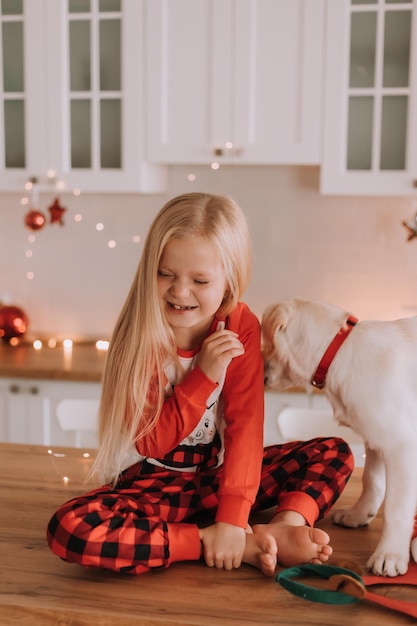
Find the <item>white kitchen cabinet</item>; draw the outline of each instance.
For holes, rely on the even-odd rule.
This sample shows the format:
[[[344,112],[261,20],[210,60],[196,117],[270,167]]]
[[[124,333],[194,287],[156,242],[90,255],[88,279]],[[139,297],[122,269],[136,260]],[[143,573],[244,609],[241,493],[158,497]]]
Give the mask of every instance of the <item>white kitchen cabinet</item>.
[[[2,440],[14,443],[30,443],[39,444],[43,443],[43,399],[40,386],[37,381],[33,380],[7,379],[0,379],[1,417],[1,428]]]
[[[0,378],[0,440],[12,443],[26,443],[53,446],[75,446],[75,433],[61,430],[56,417],[56,406],[61,399],[68,398],[85,399],[83,398],[100,399],[101,383],[41,380],[18,378]],[[96,437],[94,433],[86,434],[82,442],[85,447],[94,447],[96,443]]]
[[[17,0],[0,3],[0,190],[24,191],[26,181],[36,177],[44,191],[121,192],[146,192],[159,191],[163,185],[163,169],[147,165],[143,159],[145,122],[142,97],[143,81],[143,0]]]
[[[56,415],[57,404],[63,399],[91,399],[100,401],[101,384],[92,382],[80,382],[18,378],[0,378],[0,441],[12,443],[25,443],[52,446],[65,446],[74,447],[76,443],[76,433],[61,430]],[[277,428],[277,415],[286,407],[313,408],[332,411],[330,404],[324,394],[313,391],[309,393],[301,391],[275,392],[265,391],[265,445],[279,443],[279,434]],[[97,432],[83,432],[81,442],[83,447],[94,448],[97,444]]]
[[[324,116],[323,160],[321,174],[321,191],[326,194],[387,195],[413,195],[417,193],[417,0],[331,0],[327,5],[327,29]]]
[[[150,162],[204,164],[219,163],[240,164],[315,164],[320,162],[323,19],[323,0],[146,0],[147,111],[148,119],[147,157]]]

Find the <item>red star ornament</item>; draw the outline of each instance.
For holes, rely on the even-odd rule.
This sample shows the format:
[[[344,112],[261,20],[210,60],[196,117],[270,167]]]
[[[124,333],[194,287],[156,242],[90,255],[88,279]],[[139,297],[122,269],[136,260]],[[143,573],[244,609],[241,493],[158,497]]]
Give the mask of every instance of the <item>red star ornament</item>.
[[[47,208],[50,213],[50,223],[52,224],[56,222],[61,223],[59,224],[64,225],[63,215],[66,210],[67,209],[61,206],[58,198],[55,198],[54,202]]]

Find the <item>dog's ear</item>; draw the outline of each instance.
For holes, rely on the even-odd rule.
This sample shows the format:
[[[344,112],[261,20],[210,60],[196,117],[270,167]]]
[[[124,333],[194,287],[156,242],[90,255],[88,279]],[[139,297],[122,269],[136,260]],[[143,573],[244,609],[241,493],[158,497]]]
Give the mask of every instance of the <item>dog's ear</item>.
[[[262,317],[262,327],[265,334],[272,338],[276,332],[281,331],[285,329],[291,316],[294,305],[293,300],[290,300],[268,306],[265,310]]]

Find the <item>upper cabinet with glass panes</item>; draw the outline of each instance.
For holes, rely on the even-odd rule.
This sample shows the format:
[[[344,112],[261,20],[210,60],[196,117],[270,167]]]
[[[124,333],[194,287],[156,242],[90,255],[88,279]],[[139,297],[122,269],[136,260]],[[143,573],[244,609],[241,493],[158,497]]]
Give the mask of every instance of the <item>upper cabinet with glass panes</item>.
[[[23,0],[2,0],[1,4],[2,74],[2,88],[1,111],[2,122],[0,131],[1,143],[3,148],[1,165],[2,169],[7,168],[24,168],[26,164],[25,125],[25,115],[27,108],[25,88],[24,63],[23,52],[24,48],[23,41],[24,28],[23,9]]]
[[[417,192],[417,0],[338,0],[327,4],[327,27],[326,74],[324,113],[324,143],[321,186],[324,193],[342,194],[413,195]]]
[[[96,14],[92,13],[86,3],[78,0],[70,0],[68,17],[69,37],[69,88],[67,97],[70,105],[70,122],[71,168],[87,168],[120,169],[122,164],[121,145],[122,94],[121,87],[121,25],[120,2],[106,2],[107,13],[102,5]]]
[[[43,189],[48,189],[120,192],[145,192],[160,191],[163,181],[163,169],[149,166],[144,162],[144,121],[142,103],[143,72],[142,48],[143,0],[0,0],[1,37],[0,144],[0,190],[22,190],[28,179],[36,177]]]

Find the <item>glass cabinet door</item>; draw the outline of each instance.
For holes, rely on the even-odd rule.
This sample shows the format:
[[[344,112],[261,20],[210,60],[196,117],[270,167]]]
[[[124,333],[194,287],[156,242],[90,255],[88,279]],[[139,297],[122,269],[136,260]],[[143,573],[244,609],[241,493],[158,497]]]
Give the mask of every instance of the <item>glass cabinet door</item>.
[[[63,83],[61,93],[50,108],[60,111],[60,117],[54,120],[56,132],[62,127],[68,129],[68,135],[59,147],[51,136],[51,150],[63,173],[68,188],[78,187],[83,191],[132,192],[159,193],[165,184],[165,170],[159,166],[152,166],[145,162],[143,90],[144,81],[143,70],[144,5],[142,0],[59,0],[65,4],[62,21],[65,29],[62,41],[55,41],[55,45],[62,48],[62,63],[60,68],[49,69],[49,74],[61,74]],[[56,0],[47,0],[49,12],[56,12]],[[52,51],[53,23],[51,19],[50,38]],[[52,160],[49,168],[54,167]]]
[[[23,191],[28,180],[36,176],[42,190],[53,192],[56,187],[62,192],[78,189],[87,192],[160,192],[165,186],[165,172],[162,167],[149,165],[144,158],[144,137],[143,76],[144,7],[143,0],[0,0],[0,191]]]
[[[416,193],[417,163],[417,0],[341,0],[327,4],[326,80],[324,102],[323,160],[321,174],[321,192],[326,193],[389,195],[412,195]]]
[[[2,45],[1,56],[2,60],[1,75],[1,86],[2,129],[1,136],[3,136],[2,167],[11,168],[25,168],[26,162],[25,121],[25,110],[26,104],[25,99],[23,27],[24,26],[23,13],[23,0],[2,0],[0,4],[1,28],[1,41]]]
[[[350,58],[348,116],[347,170],[402,170],[406,169],[407,153],[407,125],[410,91],[411,21],[412,17],[411,0],[406,0],[400,3],[394,0],[376,1],[352,0],[350,20]]]
[[[122,98],[121,83],[121,0],[68,0],[69,80],[70,124],[70,158],[71,168],[120,169],[122,164],[121,125]]]

